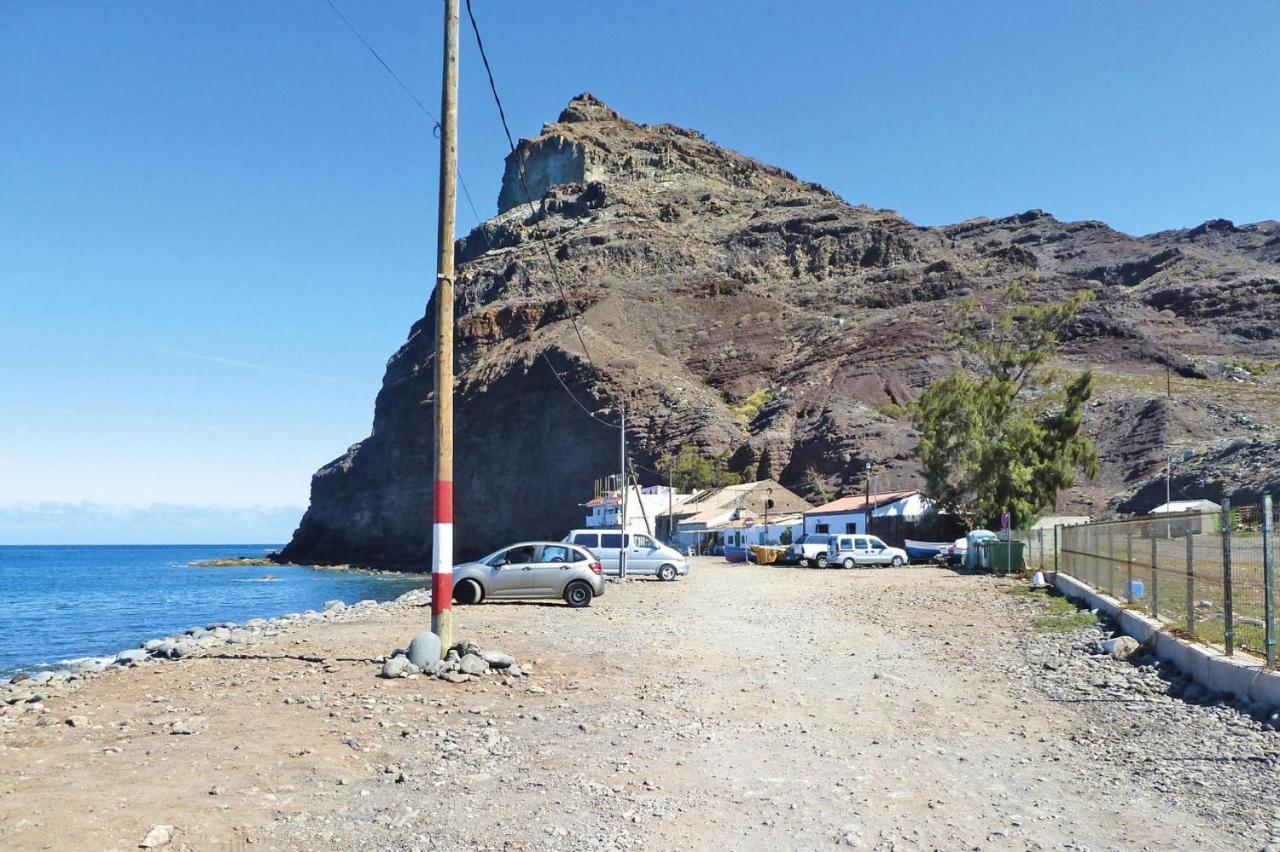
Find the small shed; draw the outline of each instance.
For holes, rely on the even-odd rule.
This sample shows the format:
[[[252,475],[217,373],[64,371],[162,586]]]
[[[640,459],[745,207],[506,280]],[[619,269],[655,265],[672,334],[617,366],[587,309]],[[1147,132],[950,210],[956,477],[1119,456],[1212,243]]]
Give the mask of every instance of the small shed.
[[[1206,499],[1173,501],[1156,506],[1149,514],[1151,518],[1150,528],[1152,537],[1169,538],[1203,534],[1206,528],[1213,529],[1214,519],[1221,511],[1221,505]]]

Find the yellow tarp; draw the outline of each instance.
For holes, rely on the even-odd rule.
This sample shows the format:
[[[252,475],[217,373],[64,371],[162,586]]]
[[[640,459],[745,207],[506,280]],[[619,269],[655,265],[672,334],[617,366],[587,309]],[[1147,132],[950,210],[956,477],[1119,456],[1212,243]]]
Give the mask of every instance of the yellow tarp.
[[[753,545],[750,548],[754,558],[757,563],[766,565],[775,563],[782,558],[786,551],[785,547]]]

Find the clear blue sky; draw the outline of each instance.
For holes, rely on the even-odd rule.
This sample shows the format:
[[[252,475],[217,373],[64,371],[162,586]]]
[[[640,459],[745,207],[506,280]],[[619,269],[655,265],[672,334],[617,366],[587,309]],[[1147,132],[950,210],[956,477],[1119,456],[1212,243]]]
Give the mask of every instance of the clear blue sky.
[[[75,511],[59,510],[62,525],[29,525],[32,502],[213,507],[205,540],[263,537],[226,521],[244,507],[303,508],[312,471],[367,434],[383,366],[423,308],[434,272],[435,144],[428,121],[321,0],[170,2],[4,0],[0,13],[0,541],[75,539]],[[1279,3],[1207,3],[594,2],[521,3],[474,0],[514,131],[530,136],[579,91],[591,91],[632,119],[694,126],[715,140],[824,184],[851,201],[894,209],[929,225],[1041,207],[1063,218],[1098,218],[1136,234],[1223,216],[1241,222],[1280,216]],[[440,2],[335,2],[433,111],[438,111]],[[505,146],[464,15],[460,130],[461,167],[483,216],[493,213]],[[165,539],[167,527],[128,526],[136,539]],[[463,202],[459,228],[475,224]]]

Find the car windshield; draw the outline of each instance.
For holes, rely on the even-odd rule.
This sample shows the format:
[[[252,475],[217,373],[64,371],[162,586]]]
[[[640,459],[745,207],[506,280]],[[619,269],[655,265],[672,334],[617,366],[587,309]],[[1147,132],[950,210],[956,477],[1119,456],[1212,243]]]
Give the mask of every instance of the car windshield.
[[[886,547],[882,540],[881,540],[873,536],[868,539],[870,546],[874,549],[885,549]]]

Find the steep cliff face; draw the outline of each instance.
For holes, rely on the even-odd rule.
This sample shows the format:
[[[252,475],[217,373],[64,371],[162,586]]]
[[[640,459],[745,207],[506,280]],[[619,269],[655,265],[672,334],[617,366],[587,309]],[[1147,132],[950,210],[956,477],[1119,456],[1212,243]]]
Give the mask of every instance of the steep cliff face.
[[[1036,298],[1054,299],[1088,288],[1099,297],[1068,330],[1061,359],[1067,369],[1090,364],[1100,371],[1099,397],[1088,421],[1104,452],[1103,475],[1066,496],[1062,508],[1095,508],[1139,490],[1174,442],[1273,441],[1276,387],[1269,376],[1240,374],[1228,361],[1280,361],[1280,225],[1216,223],[1134,239],[1096,222],[1063,223],[1040,211],[937,228],[919,228],[891,211],[849,205],[826,189],[712,143],[693,130],[634,124],[585,94],[507,159],[497,217],[458,241],[456,467],[459,556],[475,555],[514,538],[554,536],[578,523],[593,480],[617,467],[616,407],[625,404],[634,459],[647,468],[666,449],[690,442],[807,494],[858,484],[864,459],[876,464],[878,488],[916,484],[915,437],[896,409],[959,362],[945,342],[945,328],[963,295],[987,302],[1003,281],[1032,273]],[[299,561],[425,565],[429,546],[433,304],[392,359],[377,401],[372,435],[315,474],[311,505],[285,555]],[[1166,364],[1178,375],[1180,399],[1163,400]],[[555,286],[543,241],[555,259],[568,304]],[[533,199],[532,213],[516,170],[520,163]],[[577,315],[589,358],[568,318]]]

